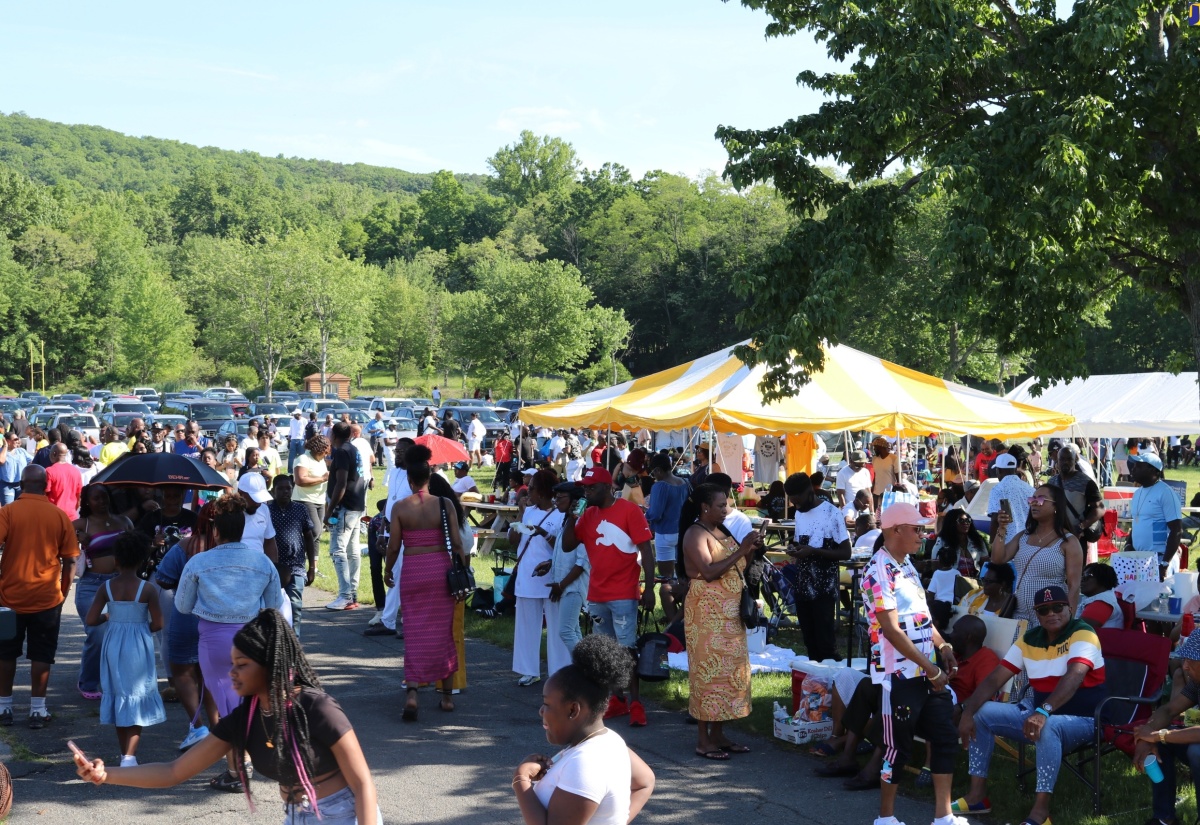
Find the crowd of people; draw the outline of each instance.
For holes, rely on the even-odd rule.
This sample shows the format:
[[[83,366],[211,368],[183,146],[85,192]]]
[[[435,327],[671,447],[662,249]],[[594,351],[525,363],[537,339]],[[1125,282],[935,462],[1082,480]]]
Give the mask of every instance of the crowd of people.
[[[171,432],[135,421],[122,437],[108,427],[94,445],[75,432],[10,426],[0,450],[0,602],[16,611],[18,636],[0,643],[0,725],[14,725],[12,686],[20,654],[31,660],[30,728],[52,720],[45,698],[65,601],[72,589],[85,636],[76,684],[84,699],[100,701],[100,722],[115,729],[120,765],[77,757],[79,775],[92,782],[167,788],[225,759],[211,788],[242,793],[254,771],[279,783],[290,821],[379,822],[378,799],[352,725],[305,658],[301,644],[304,588],[315,581],[319,540],[327,530],[338,591],[328,610],[357,609],[363,532],[375,607],[366,635],[396,634],[405,640],[403,721],[419,720],[419,686],[435,685],[438,711],[451,714],[466,679],[464,592],[447,589],[448,572],[470,566],[472,537],[461,495],[480,495],[470,470],[494,462],[493,490],[517,506],[506,532],[515,560],[508,589],[492,596],[515,617],[512,670],[523,688],[544,682],[541,712],[549,743],[563,747],[558,757],[533,756],[518,766],[511,784],[525,822],[542,822],[554,810],[572,822],[629,822],[651,795],[654,773],[605,723],[625,716],[632,727],[647,725],[636,667],[642,643],[640,621],[661,603],[668,634],[689,655],[689,721],[696,723],[696,756],[724,762],[751,749],[729,737],[726,724],[749,715],[752,701],[744,599],[761,588],[766,565],[763,535],[735,502],[753,474],[753,463],[735,482],[706,447],[653,450],[650,432],[546,431],[514,423],[485,458],[474,420],[462,433],[434,419],[423,430],[465,439],[470,459],[447,472],[414,440],[296,414],[288,427],[254,420],[246,437],[211,445],[192,421]],[[845,453],[841,466],[769,480],[757,505],[764,518],[794,521],[785,566],[797,627],[812,660],[841,659],[834,631],[841,602],[840,565],[861,554],[861,593],[872,645],[866,674],[849,671],[834,693],[839,736],[823,750],[836,757],[818,773],[845,778],[849,789],[880,788],[880,825],[893,825],[896,785],[919,736],[925,741],[923,779],[933,787],[938,825],[991,810],[987,792],[994,736],[1023,739],[1036,747],[1037,789],[1027,823],[1047,822],[1061,756],[1092,735],[1091,712],[1107,693],[1099,629],[1126,626],[1114,571],[1094,555],[1104,511],[1094,470],[1075,443],[1058,444],[1042,473],[1041,444],[924,445],[942,485],[920,487],[903,471],[911,445],[882,437]],[[1177,569],[1182,527],[1179,497],[1163,478],[1167,445],[1128,440],[1117,472],[1135,483],[1129,548],[1155,552],[1163,577]],[[223,493],[91,484],[96,472],[124,455],[170,451],[203,461],[230,480]],[[137,764],[142,729],[167,721],[164,697],[178,701],[189,719],[180,758],[168,765]],[[1138,734],[1138,757],[1154,752],[1173,786],[1175,760],[1198,763],[1188,737],[1169,730],[1158,712]],[[1020,620],[1026,629],[1002,657],[982,645],[988,616]],[[965,747],[971,786],[955,800],[950,783],[958,754]],[[385,466],[387,494],[368,516],[367,496],[375,465]],[[1001,700],[1003,686],[1022,673],[1031,690],[1020,704]],[[990,477],[986,524],[979,525],[966,509]],[[1165,825],[1174,822],[1166,792],[1155,786],[1154,815]],[[1200,649],[1188,640],[1180,649],[1183,676],[1191,677]],[[875,748],[865,767],[855,757],[863,740]],[[1187,686],[1169,708],[1199,702]],[[158,690],[160,657],[171,684]]]

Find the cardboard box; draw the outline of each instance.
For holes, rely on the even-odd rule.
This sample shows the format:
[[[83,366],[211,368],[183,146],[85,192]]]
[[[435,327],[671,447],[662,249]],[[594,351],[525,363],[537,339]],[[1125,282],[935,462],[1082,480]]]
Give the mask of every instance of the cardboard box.
[[[831,718],[818,722],[799,721],[789,719],[781,720],[777,718],[774,722],[774,733],[775,737],[793,744],[802,745],[807,743],[827,740],[832,737],[834,724]]]

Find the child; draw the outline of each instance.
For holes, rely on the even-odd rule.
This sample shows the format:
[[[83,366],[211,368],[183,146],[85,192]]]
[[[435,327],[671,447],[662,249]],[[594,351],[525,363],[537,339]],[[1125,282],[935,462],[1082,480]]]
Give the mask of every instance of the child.
[[[371,579],[376,611],[364,632],[365,636],[390,635],[395,632],[384,625],[382,620],[383,608],[386,598],[386,589],[383,579],[383,566],[390,535],[390,524],[385,514],[387,499],[377,500],[377,514],[369,522],[367,531],[368,537],[368,549]]]
[[[140,578],[137,574],[150,555],[150,538],[140,532],[125,532],[113,544],[118,574],[97,592],[86,619],[89,627],[108,623],[101,648],[101,683],[103,694],[100,715],[100,723],[115,725],[121,752],[121,767],[137,765],[136,754],[142,727],[162,723],[166,719],[164,706],[158,692],[154,645],[151,635],[163,627],[156,586]],[[107,616],[101,613],[107,604]]]
[[[956,566],[957,552],[950,548],[943,548],[937,555],[938,569],[933,572],[929,585],[930,607],[935,625],[941,632],[947,629],[954,602],[956,580],[960,574]]]

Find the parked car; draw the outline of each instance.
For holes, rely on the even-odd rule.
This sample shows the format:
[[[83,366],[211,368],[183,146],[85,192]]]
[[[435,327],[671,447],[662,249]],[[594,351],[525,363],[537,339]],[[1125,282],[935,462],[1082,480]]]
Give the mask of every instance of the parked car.
[[[224,422],[217,428],[215,437],[218,446],[222,446],[225,436],[231,434],[237,435],[239,442],[248,435],[249,419],[237,419]]]
[[[384,419],[385,428],[394,422],[397,426],[398,437],[415,439],[417,437],[416,422],[414,418],[399,416]]]
[[[305,398],[300,401],[299,408],[306,418],[310,412],[318,412],[318,417],[322,417],[326,413],[336,412],[349,409],[343,401],[331,399],[309,398]]]
[[[15,412],[22,408],[18,401],[14,399],[4,399],[0,401],[0,413],[3,413],[6,419],[11,420]]]
[[[351,408],[351,409],[366,410],[370,408],[370,399],[365,400],[355,398],[357,399],[351,399],[345,402],[347,406]]]
[[[445,419],[447,411],[459,425],[465,435],[473,413],[477,413],[486,428],[483,446],[483,450],[490,450],[500,434],[508,429],[507,424],[488,407],[460,406],[453,407],[442,407],[436,412],[439,422]]]
[[[181,424],[186,424],[188,419],[184,415],[155,413],[152,416],[151,424],[156,423],[160,424],[163,428],[169,431],[173,431],[175,427]]]
[[[282,403],[276,403],[260,402],[251,406],[249,414],[256,418],[261,418],[267,415],[286,417],[290,415],[290,410]]]
[[[96,389],[89,392],[89,397],[98,404],[102,402],[113,395],[113,392],[105,389]]]
[[[434,408],[437,406],[431,398],[412,398],[411,400],[414,407],[422,410],[427,407]]]
[[[28,391],[20,393],[18,397],[18,401],[25,401],[29,403],[22,405],[28,408],[43,405],[49,403],[50,399],[46,396],[37,392]]]
[[[232,393],[225,396],[224,401],[232,407],[235,417],[241,417],[249,415],[251,405],[248,399],[243,395],[239,393],[234,394]]]
[[[509,410],[518,410],[526,407],[535,406],[547,403],[549,401],[542,399],[502,399],[496,402],[496,406],[503,407]]]
[[[205,435],[212,436],[224,421],[234,419],[233,409],[229,404],[204,398],[195,399],[179,399],[163,409],[166,413],[186,416],[190,420],[197,421]]]
[[[373,398],[368,407],[371,412],[380,411],[386,414],[390,413],[399,408],[407,408],[411,409],[416,406],[411,399],[395,397],[386,397],[380,396]]]
[[[71,430],[77,430],[99,443],[99,421],[94,415],[82,413],[75,414],[57,414],[51,420],[49,426],[56,427],[65,423]]]
[[[120,437],[124,439],[128,427],[135,418],[144,417],[140,414],[135,412],[107,412],[100,417],[100,421],[116,428]]]
[[[150,395],[158,395],[158,391],[152,387],[132,387],[131,394],[138,396],[149,394]]]
[[[154,411],[146,404],[140,401],[120,400],[110,400],[106,406],[106,411],[116,413],[136,413],[140,415],[144,418],[148,418]]]

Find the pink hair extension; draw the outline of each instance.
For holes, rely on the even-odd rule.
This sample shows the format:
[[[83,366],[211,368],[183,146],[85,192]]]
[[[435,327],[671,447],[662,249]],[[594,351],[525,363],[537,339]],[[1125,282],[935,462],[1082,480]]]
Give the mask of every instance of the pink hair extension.
[[[239,777],[243,785],[243,790],[246,797],[249,809],[252,814],[256,812],[256,808],[249,790],[249,780],[245,772],[245,762],[240,760],[237,768]],[[257,708],[257,695],[251,701],[247,718],[247,723],[245,736],[248,743],[250,731],[252,721]]]
[[[310,801],[318,820],[322,819],[315,788],[311,783],[311,779],[307,774],[299,749],[296,737],[290,735],[288,723],[288,716],[292,707],[292,703],[289,699],[285,710],[281,717],[281,721],[284,727],[283,733],[285,740],[290,741],[296,770],[299,781]]]

